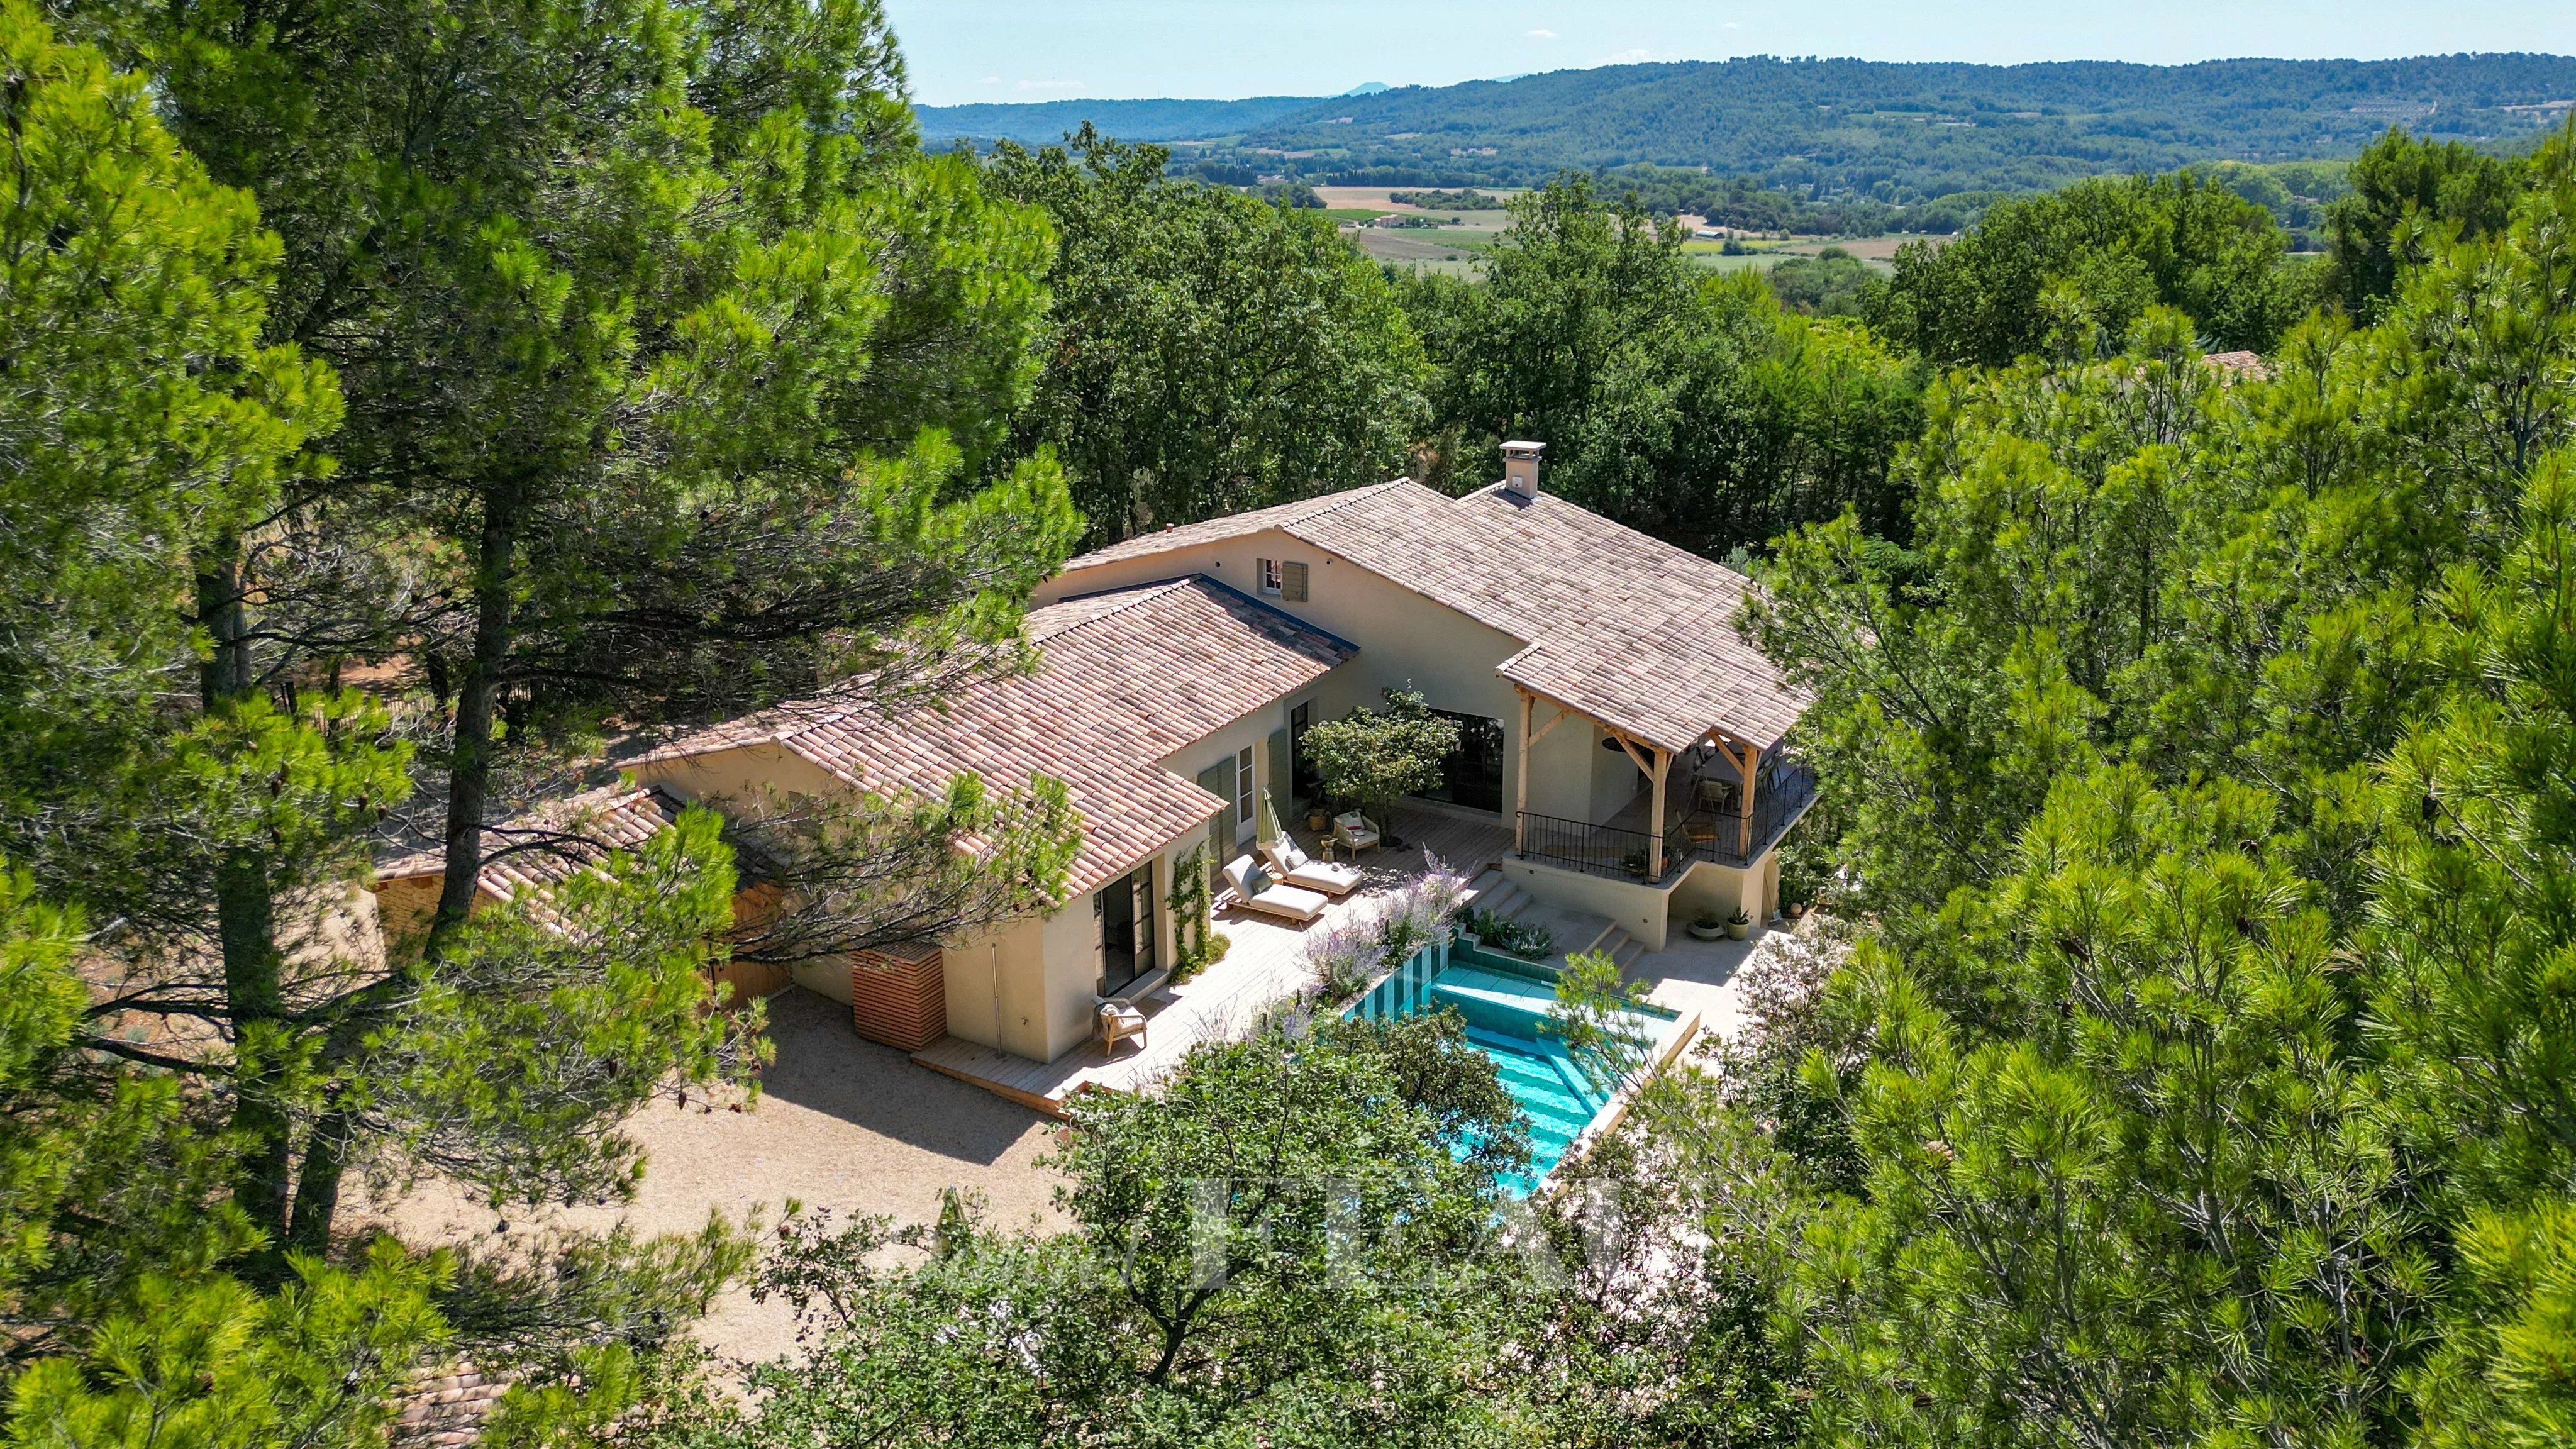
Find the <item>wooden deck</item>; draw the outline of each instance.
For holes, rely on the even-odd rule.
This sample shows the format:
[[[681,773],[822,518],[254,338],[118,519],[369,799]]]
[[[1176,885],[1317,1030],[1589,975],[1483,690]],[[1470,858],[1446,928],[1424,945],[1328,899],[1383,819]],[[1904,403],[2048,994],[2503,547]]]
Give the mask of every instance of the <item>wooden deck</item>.
[[[1113,1056],[1092,1043],[1045,1064],[950,1036],[912,1054],[914,1063],[978,1086],[1040,1111],[1061,1116],[1067,1095],[1085,1086],[1141,1091],[1159,1082],[1201,1041],[1230,1039],[1249,1031],[1267,1010],[1311,983],[1303,944],[1306,934],[1359,913],[1374,913],[1389,890],[1422,873],[1426,847],[1453,869],[1471,878],[1509,852],[1511,833],[1498,825],[1423,811],[1406,811],[1394,823],[1406,845],[1360,855],[1364,883],[1305,927],[1238,909],[1218,914],[1215,928],[1231,942],[1226,958],[1186,985],[1161,987],[1136,1000],[1151,1024],[1144,1047],[1122,1042]],[[1300,820],[1291,832],[1311,853],[1319,843]]]

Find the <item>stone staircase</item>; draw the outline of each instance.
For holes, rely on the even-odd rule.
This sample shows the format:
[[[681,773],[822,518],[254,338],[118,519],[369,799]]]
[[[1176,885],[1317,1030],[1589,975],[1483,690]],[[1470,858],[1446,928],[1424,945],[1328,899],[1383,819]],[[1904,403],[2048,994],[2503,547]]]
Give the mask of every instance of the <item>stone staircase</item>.
[[[1631,970],[1647,949],[1619,926],[1600,916],[1546,908],[1516,883],[1509,881],[1498,868],[1490,867],[1470,881],[1465,904],[1488,911],[1502,919],[1548,925],[1566,955],[1595,952],[1608,953],[1624,972]]]

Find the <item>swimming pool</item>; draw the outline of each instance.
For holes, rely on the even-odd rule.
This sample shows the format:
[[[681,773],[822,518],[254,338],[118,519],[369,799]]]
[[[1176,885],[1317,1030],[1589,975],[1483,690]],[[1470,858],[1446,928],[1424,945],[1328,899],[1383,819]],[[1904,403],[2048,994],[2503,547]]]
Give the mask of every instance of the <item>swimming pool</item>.
[[[1530,1130],[1532,1155],[1527,1173],[1505,1175],[1502,1185],[1517,1198],[1529,1195],[1555,1170],[1575,1141],[1610,1105],[1611,1095],[1594,1086],[1566,1049],[1546,1028],[1547,1014],[1555,1002],[1555,970],[1458,943],[1431,947],[1414,956],[1355,1003],[1346,1014],[1363,1018],[1397,1017],[1453,1009],[1464,1019],[1469,1042],[1493,1061],[1503,1087],[1521,1109]],[[1658,1035],[1676,1015],[1654,1007],[1637,1011],[1639,1030]]]

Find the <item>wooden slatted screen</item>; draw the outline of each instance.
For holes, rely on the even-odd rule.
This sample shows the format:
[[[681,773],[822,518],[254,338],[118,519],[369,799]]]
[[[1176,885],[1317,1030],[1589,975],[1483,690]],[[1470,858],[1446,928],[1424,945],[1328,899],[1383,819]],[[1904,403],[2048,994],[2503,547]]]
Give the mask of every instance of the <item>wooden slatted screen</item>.
[[[946,1036],[944,954],[935,946],[919,945],[856,953],[851,957],[853,1022],[859,1036],[907,1051],[919,1050]]]

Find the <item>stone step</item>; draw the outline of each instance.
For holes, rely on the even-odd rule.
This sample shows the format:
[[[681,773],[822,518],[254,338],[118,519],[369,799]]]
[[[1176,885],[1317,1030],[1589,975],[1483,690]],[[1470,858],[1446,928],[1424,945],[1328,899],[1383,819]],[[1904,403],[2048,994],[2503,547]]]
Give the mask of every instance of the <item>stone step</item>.
[[[1610,948],[1613,959],[1625,974],[1647,952],[1642,943],[1620,931],[1614,931],[1615,943]]]
[[[1616,923],[1605,923],[1598,932],[1582,945],[1569,950],[1568,955],[1590,952],[1609,952],[1615,950],[1615,941],[1630,939]]]

